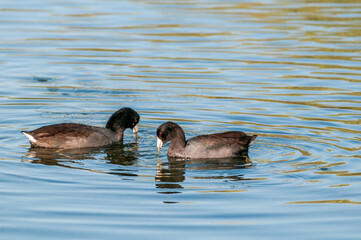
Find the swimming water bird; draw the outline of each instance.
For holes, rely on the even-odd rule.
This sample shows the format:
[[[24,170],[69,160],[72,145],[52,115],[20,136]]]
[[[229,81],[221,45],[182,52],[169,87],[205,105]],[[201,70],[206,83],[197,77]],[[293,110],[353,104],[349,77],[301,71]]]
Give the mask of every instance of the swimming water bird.
[[[75,123],[64,123],[44,126],[32,131],[21,131],[28,139],[32,147],[56,148],[63,149],[93,147],[102,146],[122,141],[124,132],[127,128],[132,129],[134,134],[137,134],[140,117],[137,112],[130,108],[124,107],[112,114],[107,123],[105,128]]]
[[[170,141],[168,152],[168,157],[187,158],[227,158],[243,156],[247,154],[249,145],[256,139],[257,135],[249,136],[243,132],[238,131],[234,131],[204,135],[197,136],[186,140],[184,131],[178,124],[168,121],[159,126],[156,132],[157,140],[157,148],[159,152],[164,143]]]

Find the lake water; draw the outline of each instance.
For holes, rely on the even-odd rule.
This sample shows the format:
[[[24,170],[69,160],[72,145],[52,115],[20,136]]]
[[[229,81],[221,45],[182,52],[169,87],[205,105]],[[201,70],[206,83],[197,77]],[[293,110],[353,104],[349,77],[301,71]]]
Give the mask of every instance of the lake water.
[[[80,0],[76,1],[38,0],[0,1],[0,112],[0,239],[300,239],[361,239],[361,3],[355,0],[309,0],[284,1],[278,0],[245,1],[197,0],[152,1]],[[127,129],[124,144],[94,149],[59,151],[41,149],[33,150],[21,132],[54,123],[73,122],[103,126],[113,112],[124,106],[131,107],[141,115],[138,139]],[[238,130],[259,136],[249,150],[249,159],[174,162],[167,159],[167,143],[157,157],[155,129],[166,120],[176,121],[184,128],[187,139],[201,134]]]

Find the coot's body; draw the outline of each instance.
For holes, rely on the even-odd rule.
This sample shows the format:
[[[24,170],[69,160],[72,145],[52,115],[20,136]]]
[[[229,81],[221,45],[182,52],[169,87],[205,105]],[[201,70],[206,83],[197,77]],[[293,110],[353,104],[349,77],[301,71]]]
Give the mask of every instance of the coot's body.
[[[159,151],[163,144],[170,141],[168,152],[168,157],[187,158],[225,158],[238,157],[247,154],[249,145],[256,139],[257,135],[249,136],[243,132],[237,131],[226,132],[213,134],[196,136],[186,141],[184,132],[180,126],[173,122],[166,122],[157,128],[157,146]]]
[[[31,145],[33,147],[58,148],[63,149],[78,148],[102,146],[117,142],[121,142],[123,139],[124,130],[127,128],[132,128],[135,135],[137,132],[137,125],[140,118],[137,112],[130,108],[122,108],[113,114],[109,119],[105,128],[75,123],[64,123],[45,126],[32,131],[23,131],[22,133],[28,138]]]

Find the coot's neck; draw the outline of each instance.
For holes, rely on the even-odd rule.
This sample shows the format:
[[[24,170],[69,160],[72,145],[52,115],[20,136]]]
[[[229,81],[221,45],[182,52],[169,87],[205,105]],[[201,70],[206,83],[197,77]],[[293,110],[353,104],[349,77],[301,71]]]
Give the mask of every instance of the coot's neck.
[[[118,140],[118,142],[123,140],[124,133],[124,129],[119,128],[115,130],[111,128],[105,128],[109,130],[107,131],[110,131],[112,136],[114,136],[115,134],[116,140],[117,142]]]
[[[116,132],[117,139],[118,141],[122,141],[123,139],[124,133],[124,129],[118,129],[114,132]]]
[[[172,135],[171,141],[169,146],[169,150],[176,151],[183,150],[185,147],[186,142],[185,135],[184,131],[179,127],[180,128],[176,128]]]
[[[115,132],[116,136],[119,142],[120,141],[123,139],[123,135],[126,128],[125,127],[123,121],[119,121],[121,120],[116,118],[115,119],[114,114],[113,114],[108,121],[106,125],[106,128],[114,132]]]

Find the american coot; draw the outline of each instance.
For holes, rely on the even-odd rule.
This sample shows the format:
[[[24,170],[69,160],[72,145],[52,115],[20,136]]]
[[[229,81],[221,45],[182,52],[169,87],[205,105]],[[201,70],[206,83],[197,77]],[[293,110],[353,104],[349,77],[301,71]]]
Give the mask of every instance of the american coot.
[[[249,145],[256,139],[257,135],[249,136],[242,132],[238,131],[234,131],[205,135],[196,136],[186,141],[184,132],[180,126],[173,122],[166,122],[159,126],[156,133],[157,139],[157,147],[159,151],[164,143],[170,141],[168,152],[168,157],[187,158],[227,158],[243,156],[247,153]]]
[[[64,123],[45,126],[32,131],[21,131],[28,139],[32,147],[58,148],[61,149],[79,148],[88,147],[94,147],[106,145],[113,143],[122,141],[124,130],[128,128],[132,129],[134,134],[136,134],[138,129],[138,125],[140,118],[139,114],[135,111],[133,109],[124,107],[112,114],[107,123],[105,128],[73,123]]]

